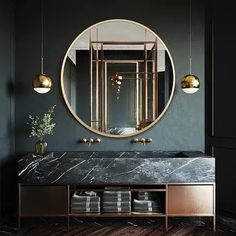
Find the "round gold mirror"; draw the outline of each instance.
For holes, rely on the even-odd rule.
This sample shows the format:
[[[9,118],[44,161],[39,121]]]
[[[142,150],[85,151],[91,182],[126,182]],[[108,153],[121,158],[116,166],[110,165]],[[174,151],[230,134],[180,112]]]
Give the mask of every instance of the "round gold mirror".
[[[110,137],[126,137],[135,135],[148,129],[158,122],[168,108],[173,96],[175,85],[175,71],[173,61],[169,51],[163,42],[153,31],[141,24],[128,20],[117,19],[100,22],[84,30],[72,43],[65,55],[62,66],[61,73],[61,84],[63,96],[66,104],[73,116],[84,126],[90,130],[98,134]]]

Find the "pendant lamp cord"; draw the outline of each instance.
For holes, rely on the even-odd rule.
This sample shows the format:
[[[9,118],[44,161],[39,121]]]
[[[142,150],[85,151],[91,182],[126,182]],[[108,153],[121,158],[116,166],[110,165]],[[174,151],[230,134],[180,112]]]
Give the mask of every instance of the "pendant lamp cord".
[[[191,27],[192,23],[192,19],[191,4],[191,0],[189,0],[189,41],[190,39],[189,46],[190,46],[189,53],[189,65],[190,69],[189,67],[190,74],[192,73],[191,69],[192,65],[192,41],[191,43],[192,39],[192,35],[191,37],[192,33],[192,29]]]
[[[44,48],[43,41],[44,38],[43,29],[44,31],[43,26],[43,22],[44,24],[43,19],[44,15],[43,13],[44,7],[43,0],[41,0],[41,74],[45,73],[44,72],[44,51],[43,46]]]

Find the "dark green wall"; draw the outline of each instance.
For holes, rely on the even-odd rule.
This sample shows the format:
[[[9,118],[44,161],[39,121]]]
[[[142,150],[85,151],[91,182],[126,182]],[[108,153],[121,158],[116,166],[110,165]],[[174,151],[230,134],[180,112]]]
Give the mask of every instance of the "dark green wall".
[[[192,71],[198,75],[201,81],[201,88],[199,92],[191,96],[183,93],[180,88],[180,80],[189,70],[189,0],[148,0],[140,5],[137,1],[117,0],[110,1],[106,0],[95,1],[61,0],[45,0],[44,23],[45,72],[52,76],[54,82],[52,91],[45,95],[41,95],[34,92],[31,86],[31,80],[40,70],[40,1],[21,0],[16,2],[16,125],[16,152],[22,152],[34,150],[34,140],[28,138],[29,128],[26,124],[29,114],[41,114],[48,110],[49,106],[56,104],[56,125],[55,135],[48,138],[49,150],[61,150],[65,151],[86,150],[204,150],[204,5],[204,1],[192,1]],[[83,144],[79,144],[78,140],[84,137],[97,137],[99,136],[83,128],[72,116],[66,106],[63,99],[60,86],[60,72],[63,58],[70,44],[79,33],[91,25],[100,21],[115,18],[122,18],[136,21],[143,24],[156,32],[166,44],[172,55],[176,70],[176,88],[172,103],[166,114],[153,128],[139,136],[153,138],[154,142],[146,146],[130,143],[131,138],[119,139],[101,137],[103,143],[90,146]]]
[[[232,1],[228,0],[224,1],[224,11],[222,11],[222,3],[212,0],[210,6],[208,7],[209,17],[212,13],[212,20],[208,17],[206,22],[208,35],[206,43],[206,79],[207,77],[206,89],[206,149],[208,153],[214,155],[216,159],[216,173],[217,193],[216,198],[218,213],[222,211],[236,215],[236,177],[235,173],[236,159],[236,127],[235,123],[236,119],[235,107],[236,95],[235,91],[236,81],[234,74],[236,48],[235,44],[236,40],[235,15],[235,8]]]
[[[14,98],[13,94],[14,76],[14,49],[13,12],[13,6],[12,1],[6,0],[2,0],[0,7],[0,219],[6,214],[9,209],[9,199],[11,198],[9,194],[11,190],[11,183],[13,173],[11,163],[13,162],[14,144]]]

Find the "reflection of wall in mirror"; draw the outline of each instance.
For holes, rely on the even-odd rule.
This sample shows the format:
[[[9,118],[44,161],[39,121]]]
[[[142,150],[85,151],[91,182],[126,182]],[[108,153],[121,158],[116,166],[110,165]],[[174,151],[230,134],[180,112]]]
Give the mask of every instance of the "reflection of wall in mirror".
[[[77,111],[76,113],[79,118],[84,122],[90,126],[90,72],[89,74],[90,68],[90,62],[89,51],[87,50],[76,50],[76,66],[77,86]]]
[[[136,72],[136,63],[132,63],[127,64],[123,63],[115,64],[117,63],[108,64],[107,71],[108,79],[107,77],[108,83],[108,122],[107,120],[108,129],[112,128],[131,127],[136,127],[135,114],[135,80],[126,80],[122,81],[119,97],[117,98],[116,92],[116,88],[113,87],[110,79],[112,75],[116,74],[116,72],[121,71],[131,71]]]
[[[68,57],[65,64],[64,73],[64,88],[68,101],[69,102],[72,109],[76,113],[77,94],[77,90],[76,71],[76,66],[72,60]]]

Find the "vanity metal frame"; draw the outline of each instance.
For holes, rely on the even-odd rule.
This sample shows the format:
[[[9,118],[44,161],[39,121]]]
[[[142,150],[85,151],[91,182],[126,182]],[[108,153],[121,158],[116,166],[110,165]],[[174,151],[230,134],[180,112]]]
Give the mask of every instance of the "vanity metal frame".
[[[70,216],[85,218],[83,217],[112,217],[110,218],[119,217],[144,217],[165,218],[165,228],[168,232],[168,221],[169,217],[212,217],[213,231],[216,232],[216,221],[215,200],[216,202],[215,191],[216,186],[215,183],[161,183],[149,184],[151,183],[136,185],[138,184],[103,184],[85,185],[77,184],[53,185],[48,184],[42,185],[36,185],[24,184],[18,183],[18,228],[20,231],[21,225],[21,219],[29,217],[65,217],[67,229],[69,232],[70,224]],[[88,191],[88,190],[100,192],[104,191],[104,186],[121,186],[130,187],[130,192],[145,191],[163,192],[165,195],[165,211],[161,213],[139,213],[135,212],[127,213],[73,213],[70,210],[70,203],[71,193],[76,189],[82,191]],[[24,190],[24,186],[33,187],[42,187],[49,186],[51,187],[60,186],[65,189],[66,199],[65,209],[63,213],[57,214],[50,213],[40,214],[36,213],[26,214],[23,213],[24,209],[23,208],[24,204],[26,204],[27,198],[22,197],[22,193]],[[184,199],[189,201],[183,203],[183,211],[181,208],[181,202]],[[170,195],[172,191],[174,197]],[[28,199],[32,200],[30,196],[28,196]],[[188,212],[190,208],[193,212]],[[177,202],[177,206],[175,205],[175,201]],[[182,212],[179,211],[180,208]],[[203,196],[200,194],[203,193]]]

